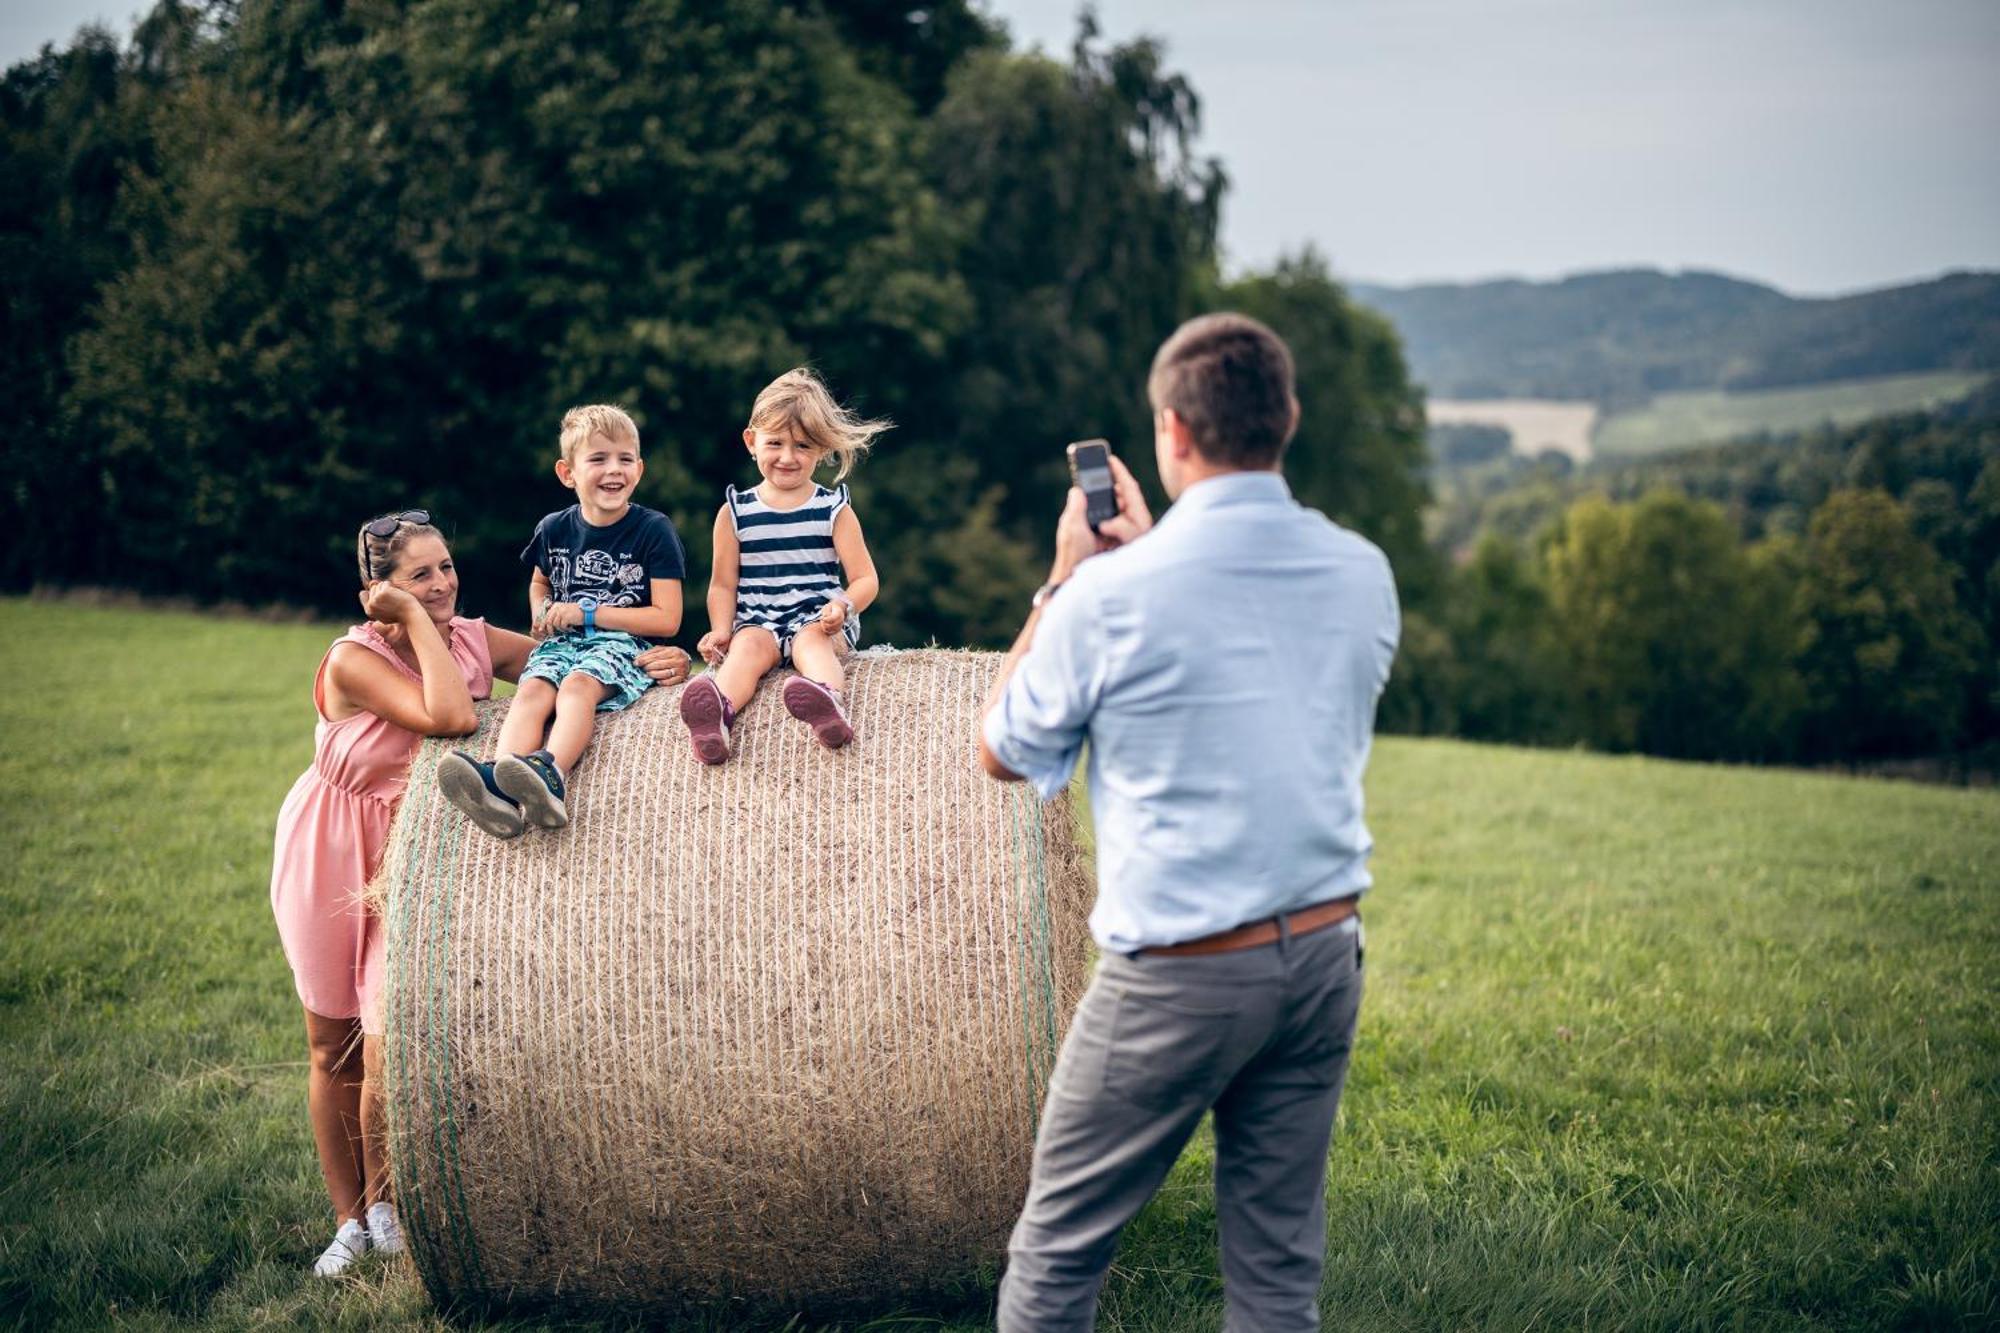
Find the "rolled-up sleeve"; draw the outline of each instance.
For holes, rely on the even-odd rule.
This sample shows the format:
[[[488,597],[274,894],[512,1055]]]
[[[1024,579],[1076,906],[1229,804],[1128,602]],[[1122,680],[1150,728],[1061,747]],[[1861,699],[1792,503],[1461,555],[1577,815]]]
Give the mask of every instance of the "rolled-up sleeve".
[[[1022,658],[1001,697],[984,721],[983,736],[988,750],[1006,768],[1028,780],[1043,799],[1051,799],[1065,789],[1088,734],[1088,724],[1102,691],[1106,657],[1099,642],[1100,619],[1092,614],[1087,593],[1073,583],[1046,604],[1030,649]]]

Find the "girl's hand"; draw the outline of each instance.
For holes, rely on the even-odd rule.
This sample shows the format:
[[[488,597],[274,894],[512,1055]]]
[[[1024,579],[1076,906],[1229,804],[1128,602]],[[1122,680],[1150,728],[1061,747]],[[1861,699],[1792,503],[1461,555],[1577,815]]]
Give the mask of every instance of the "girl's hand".
[[[830,600],[822,607],[815,626],[828,637],[839,633],[847,618],[847,607],[842,601]]]
[[[634,662],[656,682],[664,686],[683,682],[687,679],[690,660],[686,652],[678,647],[659,646],[643,651],[635,657]]]
[[[724,660],[733,634],[720,630],[711,630],[698,641],[697,651],[704,661],[711,666],[719,667]]]

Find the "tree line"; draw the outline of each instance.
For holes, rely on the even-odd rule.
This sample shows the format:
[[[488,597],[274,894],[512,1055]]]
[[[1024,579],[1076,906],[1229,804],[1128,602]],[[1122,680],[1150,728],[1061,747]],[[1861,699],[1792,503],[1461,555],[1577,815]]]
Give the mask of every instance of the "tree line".
[[[1485,499],[1467,557],[1452,566],[1438,597],[1409,617],[1401,673],[1384,712],[1400,728],[1492,739],[1644,751],[1677,757],[1825,762],[1950,755],[1993,768],[2000,748],[2000,388],[1989,387],[1959,405],[1852,426],[1702,449],[1569,477],[1524,460],[1517,488]]]
[[[784,368],[807,361],[861,411],[897,421],[852,482],[886,585],[868,628],[872,641],[997,644],[1018,627],[1067,478],[1064,443],[1101,434],[1151,479],[1145,372],[1157,343],[1188,314],[1228,304],[1268,316],[1291,337],[1309,386],[1295,473],[1303,498],[1374,537],[1413,570],[1424,566],[1422,407],[1387,324],[1355,308],[1310,255],[1230,282],[1218,276],[1216,230],[1226,175],[1195,150],[1200,100],[1149,41],[1105,46],[1086,17],[1067,62],[1010,51],[1003,32],[962,0],[929,5],[668,0],[552,7],[528,1],[162,0],[124,43],[97,29],[8,71],[0,86],[3,388],[15,411],[6,494],[6,585],[102,583],[188,598],[352,609],[352,532],[367,515],[419,505],[439,515],[461,560],[468,609],[517,622],[525,612],[517,554],[535,518],[568,500],[550,472],[559,415],[578,401],[619,401],[640,421],[649,471],[637,497],[675,518],[700,579],[721,488],[750,474],[738,437],[755,391]]]
[[[1020,53],[971,4],[654,0],[552,7],[523,0],[161,0],[125,42],[92,28],[0,77],[0,388],[8,405],[3,586],[102,584],[191,599],[352,609],[354,528],[368,515],[415,506],[438,514],[463,568],[468,611],[522,622],[520,550],[535,517],[568,501],[550,472],[561,411],[581,401],[620,401],[640,421],[649,468],[638,498],[675,518],[701,581],[721,488],[750,474],[738,436],[754,392],[785,367],[809,361],[859,410],[897,421],[852,483],[886,586],[868,621],[871,642],[1002,645],[1043,572],[1070,439],[1106,435],[1154,490],[1144,375],[1157,343],[1188,314],[1232,306],[1272,323],[1296,353],[1304,421],[1286,466],[1297,496],[1385,548],[1407,607],[1404,649],[1381,715],[1387,728],[1708,757],[1792,759],[1965,748],[1994,741],[2000,493],[1991,418],[1935,416],[1600,478],[1540,473],[1479,512],[1490,539],[1461,561],[1425,535],[1431,495],[1421,400],[1391,325],[1353,301],[1312,252],[1227,279],[1215,237],[1227,175],[1199,152],[1200,98],[1150,41],[1105,45],[1086,16],[1066,60]],[[1494,441],[1468,434],[1450,449],[1486,459]]]

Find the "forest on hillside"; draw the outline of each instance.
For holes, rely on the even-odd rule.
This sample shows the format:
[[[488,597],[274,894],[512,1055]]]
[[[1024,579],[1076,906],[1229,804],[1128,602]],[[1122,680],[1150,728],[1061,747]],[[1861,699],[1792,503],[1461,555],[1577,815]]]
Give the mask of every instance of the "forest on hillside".
[[[2000,369],[2000,273],[1954,273],[1926,282],[1830,298],[1796,298],[1764,285],[1714,273],[1638,269],[1580,274],[1549,283],[1512,280],[1399,288],[1355,285],[1355,299],[1391,318],[1403,340],[1414,377],[1440,398],[1548,398],[1593,401],[1608,409],[1640,405],[1660,393],[1697,389],[1758,390],[1927,371]]]
[[[1152,446],[1143,382],[1155,346],[1186,315],[1228,304],[1269,317],[1291,337],[1309,388],[1292,476],[1301,496],[1422,569],[1422,409],[1386,323],[1359,310],[1310,259],[1221,282],[1215,260],[1223,168],[1195,151],[1201,104],[1151,42],[1105,46],[1085,19],[1068,62],[1017,53],[971,4],[642,0],[610,7],[439,0],[390,5],[291,0],[161,0],[124,44],[99,29],[9,70],[0,84],[0,393],[10,405],[5,508],[5,586],[107,584],[197,599],[352,608],[352,533],[367,515],[418,505],[439,515],[456,545],[471,610],[521,620],[526,586],[515,558],[536,519],[568,501],[551,472],[560,414],[578,401],[619,401],[639,419],[649,468],[638,497],[676,520],[700,578],[722,488],[749,473],[739,436],[757,389],[791,365],[811,362],[859,410],[897,422],[852,483],[887,589],[868,626],[874,641],[996,644],[1018,627],[1066,481],[1065,442],[1104,435],[1146,474]]]

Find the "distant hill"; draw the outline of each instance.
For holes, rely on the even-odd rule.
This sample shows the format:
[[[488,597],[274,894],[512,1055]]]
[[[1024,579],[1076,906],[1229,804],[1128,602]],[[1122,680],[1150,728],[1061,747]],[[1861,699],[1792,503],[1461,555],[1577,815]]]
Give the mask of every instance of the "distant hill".
[[[2000,272],[1961,272],[1920,283],[1834,298],[1796,298],[1764,285],[1710,272],[1631,269],[1577,275],[1550,282],[1508,280],[1400,288],[1362,284],[1348,288],[1357,300],[1385,314],[1399,329],[1415,376],[1435,398],[1588,398],[1610,407],[1636,404],[1664,391],[1764,389],[1926,371],[2000,369]]]

